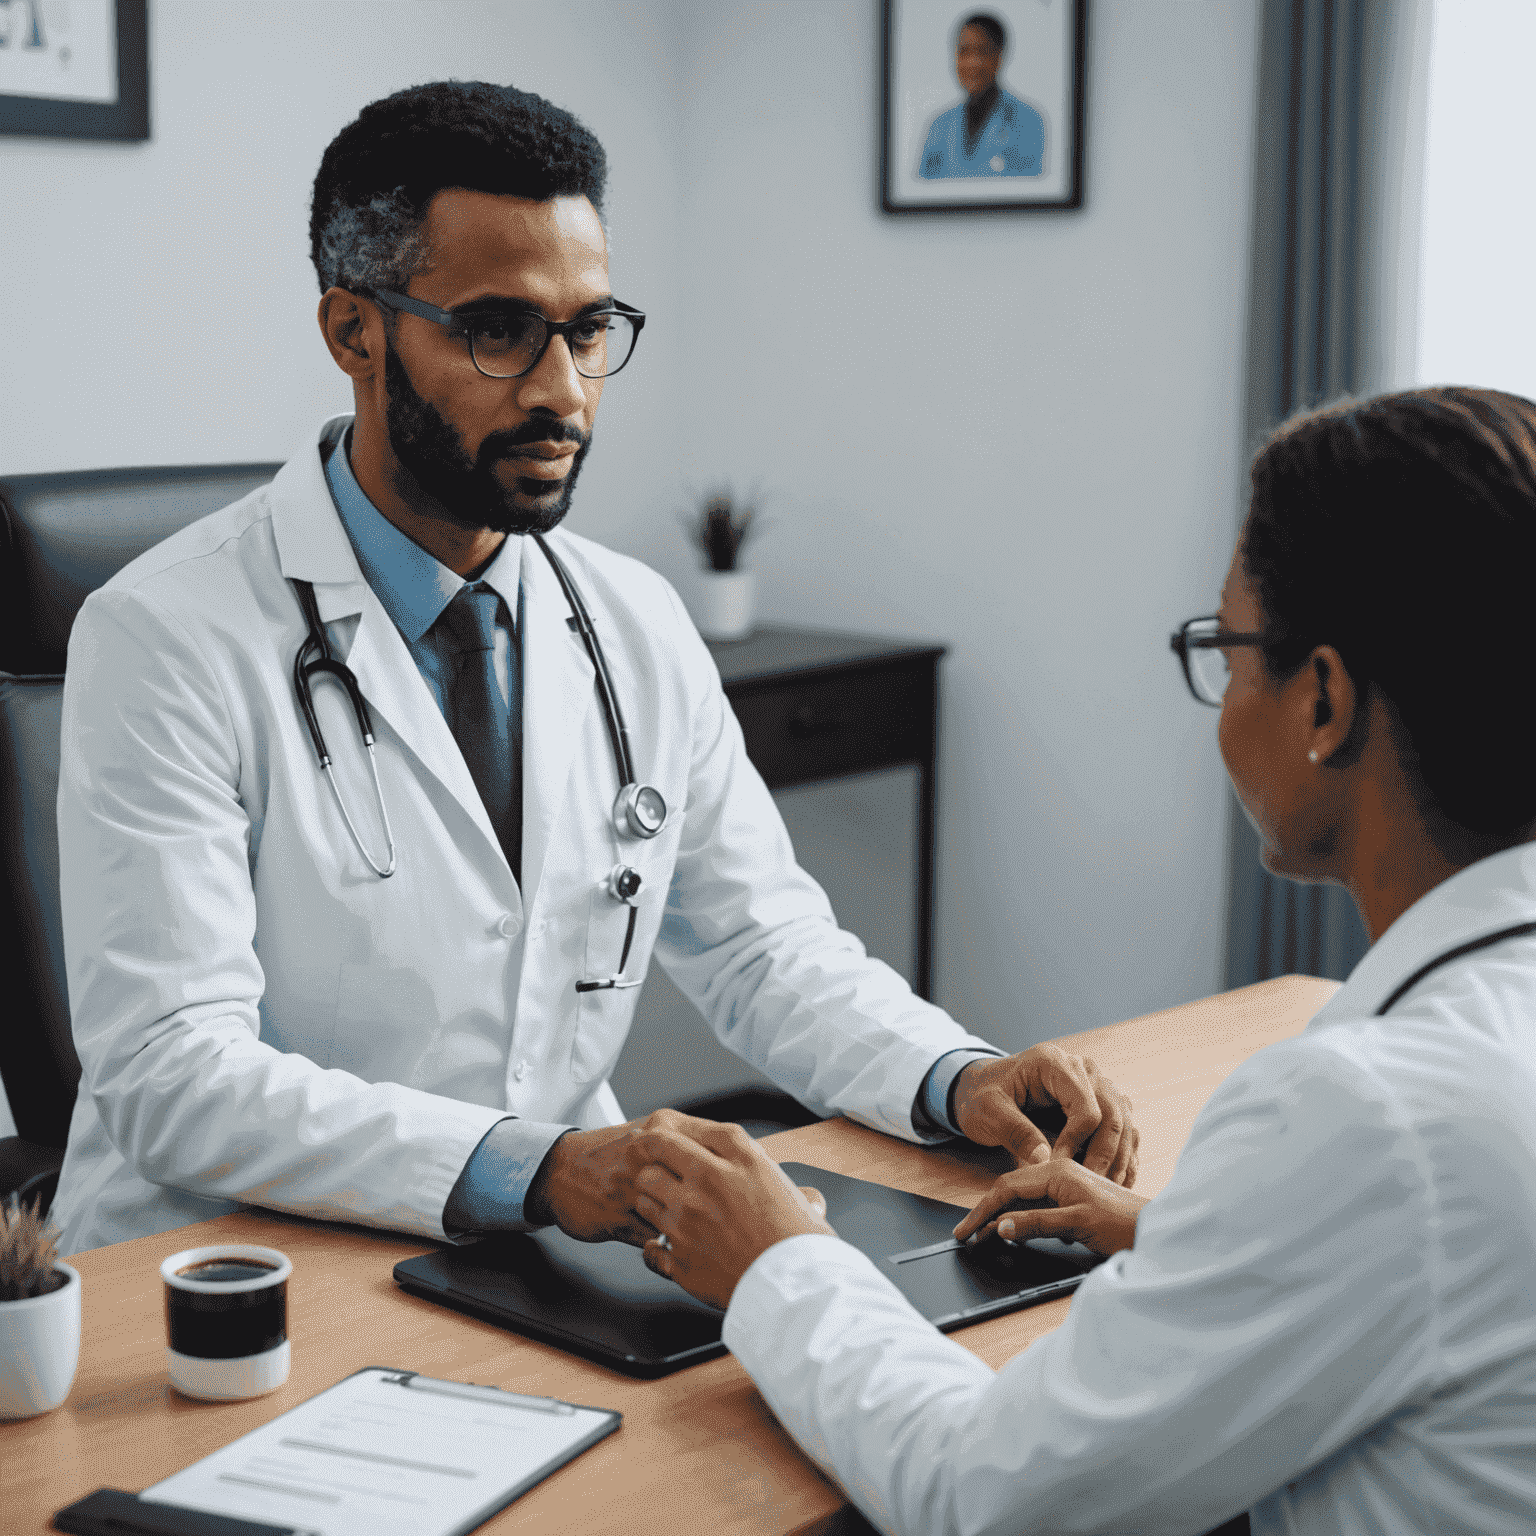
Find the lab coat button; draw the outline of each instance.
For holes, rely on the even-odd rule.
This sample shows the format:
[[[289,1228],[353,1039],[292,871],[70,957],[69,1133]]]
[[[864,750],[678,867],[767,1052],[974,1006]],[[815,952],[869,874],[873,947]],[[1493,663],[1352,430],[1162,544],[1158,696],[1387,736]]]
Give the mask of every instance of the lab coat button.
[[[506,913],[501,918],[498,924],[498,930],[503,937],[511,938],[518,932],[520,924],[517,918],[512,913]]]
[[[524,1079],[527,1069],[527,1064],[525,1060],[519,1059],[515,1064],[513,1070],[513,1076],[516,1081],[520,1082]]]

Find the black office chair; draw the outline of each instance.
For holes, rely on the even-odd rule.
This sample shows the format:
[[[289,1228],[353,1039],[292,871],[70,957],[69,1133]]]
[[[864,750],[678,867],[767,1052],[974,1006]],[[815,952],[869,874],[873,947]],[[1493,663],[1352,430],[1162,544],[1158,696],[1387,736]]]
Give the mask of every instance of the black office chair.
[[[0,1070],[19,1135],[0,1139],[0,1195],[12,1192],[46,1206],[52,1201],[80,1069],[72,1044],[64,974],[58,891],[58,854],[54,814],[58,775],[58,746],[62,677],[49,675],[20,678],[0,672],[0,929],[9,997]]]
[[[48,1207],[53,1197],[80,1074],[71,1034],[62,946],[55,811],[59,765],[59,724],[65,655],[70,628],[86,596],[139,554],[189,523],[239,498],[274,477],[278,464],[237,465],[93,471],[13,477],[0,488],[0,861],[0,963],[8,980],[9,1003],[0,1040],[0,1070],[19,1135],[0,1139],[0,1199],[14,1192]],[[682,1107],[703,1118],[741,1123],[757,1136],[817,1119],[785,1093],[757,1090],[717,1096]]]
[[[59,769],[59,728],[65,654],[70,629],[84,597],[139,554],[173,532],[271,479],[278,465],[248,465],[82,472],[14,477],[0,488],[0,960],[8,992],[0,1043],[0,1072],[19,1135],[0,1139],[0,1198],[13,1193],[48,1209],[55,1191],[80,1072],[70,1028],[62,945],[55,810]]]

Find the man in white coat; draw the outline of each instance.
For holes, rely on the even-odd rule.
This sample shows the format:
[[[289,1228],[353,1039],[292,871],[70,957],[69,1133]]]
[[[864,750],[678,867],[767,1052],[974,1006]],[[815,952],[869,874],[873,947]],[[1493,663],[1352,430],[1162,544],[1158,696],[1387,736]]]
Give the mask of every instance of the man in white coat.
[[[925,1002],[837,926],[822,891],[800,869],[703,646],[669,586],[643,566],[555,529],[568,508],[606,376],[626,363],[645,319],[609,291],[600,146],[571,116],[510,87],[451,83],[412,88],[369,107],[327,149],[315,187],[311,231],[325,344],[353,387],[356,415],[330,420],[270,485],[155,547],[87,600],[70,637],[59,805],[62,898],[72,1018],[83,1073],[56,1205],[66,1253],[211,1217],[241,1202],[408,1231],[432,1239],[556,1223],[576,1237],[644,1242],[656,1232],[634,1213],[635,1139],[609,1086],[637,991],[653,952],[725,1043],[806,1104],[914,1141],[962,1133],[1027,1162],[1072,1155],[1124,1185],[1134,1180],[1137,1139],[1124,1098],[1087,1062],[1049,1046],[1006,1057]],[[658,836],[636,837],[613,816],[621,781],[592,662],[542,535],[590,613],[628,724],[636,772],[671,808]],[[355,676],[375,740],[369,748],[334,668],[308,677],[332,779],[326,776],[296,688],[295,659],[310,636]],[[1068,1117],[1053,1149],[1023,1112],[1053,1103]],[[638,893],[610,887],[616,864],[640,875]]]

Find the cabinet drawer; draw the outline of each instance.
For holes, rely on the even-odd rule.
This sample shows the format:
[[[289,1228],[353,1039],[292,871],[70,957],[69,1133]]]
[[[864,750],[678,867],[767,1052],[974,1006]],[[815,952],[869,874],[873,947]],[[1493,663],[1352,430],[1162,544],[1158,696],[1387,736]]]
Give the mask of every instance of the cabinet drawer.
[[[743,730],[749,757],[772,788],[910,762],[927,762],[930,753],[936,677],[935,661],[927,657],[914,662],[841,672],[832,677],[740,685],[726,690]]]

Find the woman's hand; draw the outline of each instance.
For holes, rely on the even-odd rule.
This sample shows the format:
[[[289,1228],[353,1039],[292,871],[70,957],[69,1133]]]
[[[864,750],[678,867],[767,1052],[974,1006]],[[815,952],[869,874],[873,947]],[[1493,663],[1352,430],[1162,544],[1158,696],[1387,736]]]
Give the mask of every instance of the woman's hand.
[[[1082,1244],[1105,1257],[1134,1245],[1137,1217],[1149,1198],[1134,1194],[1113,1181],[1070,1161],[1054,1159],[1005,1173],[954,1230],[957,1239],[983,1238],[994,1233],[1013,1242],[1044,1236]]]
[[[785,1238],[806,1233],[836,1235],[825,1219],[825,1202],[815,1190],[799,1190],[743,1128],[669,1113],[666,1123],[656,1127],[657,1114],[636,1140],[631,1153],[645,1164],[635,1176],[635,1213],[662,1234],[643,1248],[646,1265],[706,1302],[725,1309],[742,1275],[763,1252]]]

